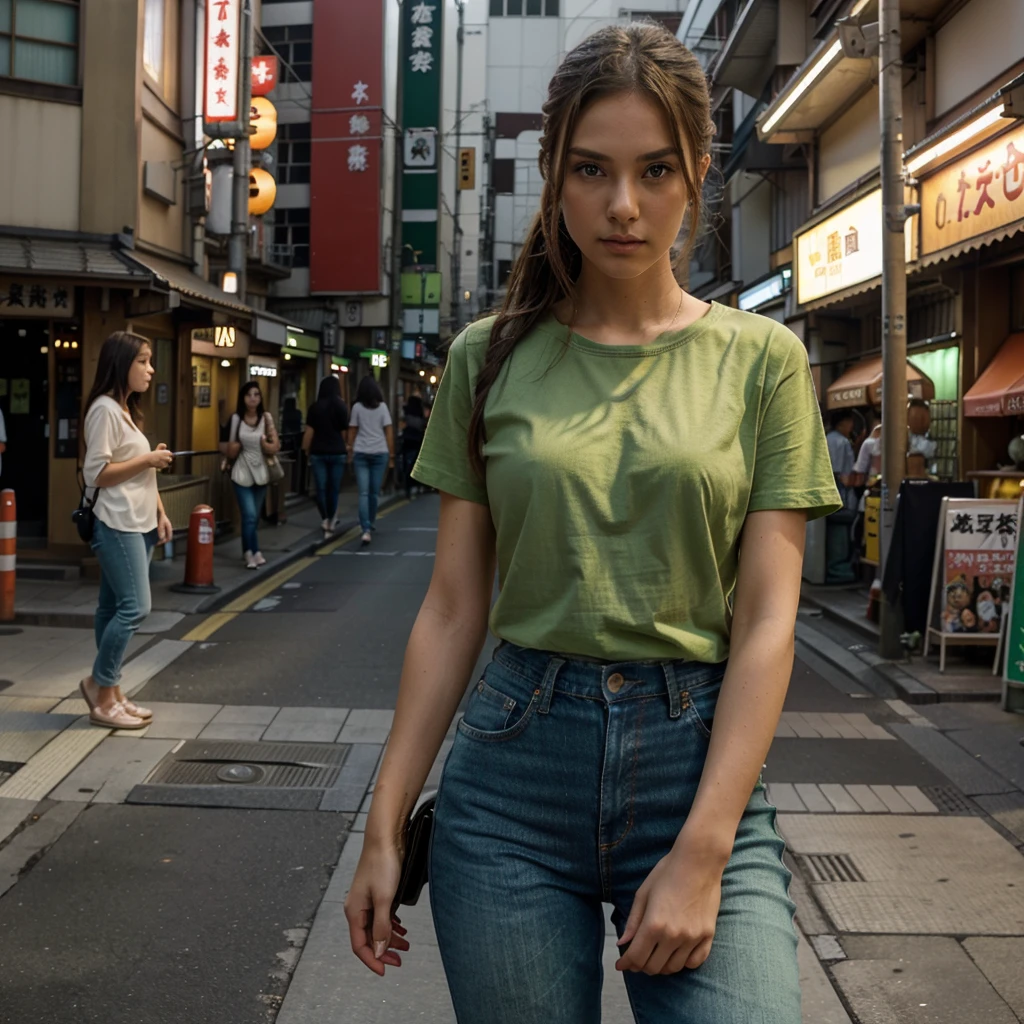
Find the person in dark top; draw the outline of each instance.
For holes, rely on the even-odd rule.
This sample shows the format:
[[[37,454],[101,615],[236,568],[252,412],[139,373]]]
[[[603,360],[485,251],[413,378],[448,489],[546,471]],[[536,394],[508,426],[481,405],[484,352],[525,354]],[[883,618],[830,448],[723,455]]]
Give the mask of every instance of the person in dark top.
[[[317,400],[308,410],[302,444],[303,450],[309,454],[316,486],[318,508],[321,514],[325,540],[332,536],[337,524],[336,517],[339,491],[346,464],[346,451],[345,436],[349,423],[348,409],[341,397],[340,382],[336,376],[330,374],[321,381]]]
[[[426,418],[422,399],[417,395],[413,395],[408,400],[403,410],[404,427],[402,432],[401,453],[402,465],[407,501],[412,499],[412,482],[411,472],[418,457],[423,440],[426,426]]]

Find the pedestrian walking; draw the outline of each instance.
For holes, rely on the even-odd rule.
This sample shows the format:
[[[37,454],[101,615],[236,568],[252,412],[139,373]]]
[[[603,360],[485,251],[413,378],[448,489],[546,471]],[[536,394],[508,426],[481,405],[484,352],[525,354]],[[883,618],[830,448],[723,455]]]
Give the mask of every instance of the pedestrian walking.
[[[257,569],[267,563],[259,548],[258,523],[270,479],[267,460],[281,449],[281,444],[271,415],[265,411],[260,386],[254,380],[244,383],[239,392],[235,413],[232,417],[226,448],[227,457],[233,460],[231,476],[241,516],[241,537],[244,561],[248,569]]]
[[[324,539],[328,539],[337,527],[337,510],[339,493],[347,458],[346,435],[349,424],[348,408],[341,397],[340,381],[332,373],[320,382],[317,401],[308,409],[302,444],[303,450],[308,453],[316,487],[317,505],[321,515]]]
[[[501,313],[470,326],[452,343],[414,476],[442,491],[434,575],[409,640],[396,711],[346,908],[353,951],[376,974],[399,964],[410,943],[391,913],[403,860],[403,827],[450,725],[489,628],[501,641],[482,677],[475,680],[439,785],[430,854],[430,904],[456,1017],[463,1024],[589,1024],[600,1019],[604,904],[611,904],[633,1014],[646,1024],[800,1024],[797,948],[783,847],[760,777],[790,679],[806,520],[839,506],[805,348],[791,332],[772,320],[689,296],[676,282],[670,252],[684,229],[683,262],[697,234],[713,130],[705,74],[693,55],[660,26],[636,24],[601,29],[565,56],[549,87],[540,142],[541,206],[511,273]],[[502,588],[491,611],[495,563]]]
[[[401,438],[401,462],[406,496],[407,500],[411,500],[413,481],[411,473],[420,452],[427,422],[422,397],[412,394],[403,408],[403,426]]]
[[[379,494],[387,468],[394,467],[394,443],[392,419],[377,381],[370,375],[361,380],[357,390],[357,400],[352,409],[348,432],[348,452],[353,455],[358,488],[358,513],[362,531],[361,542],[365,545],[371,542],[378,510]]]
[[[81,681],[79,689],[88,706],[92,724],[121,729],[140,729],[151,723],[152,711],[126,698],[118,683],[128,642],[151,610],[149,573],[150,555],[155,544],[170,542],[173,532],[157,487],[156,471],[168,467],[174,458],[164,442],[152,449],[142,430],[143,418],[139,406],[140,396],[148,390],[154,373],[151,344],[143,337],[120,330],[108,336],[100,351],[94,383],[85,404],[85,455],[82,479],[93,492],[94,532],[90,543],[101,568],[100,594],[93,624],[97,651],[91,674]]]

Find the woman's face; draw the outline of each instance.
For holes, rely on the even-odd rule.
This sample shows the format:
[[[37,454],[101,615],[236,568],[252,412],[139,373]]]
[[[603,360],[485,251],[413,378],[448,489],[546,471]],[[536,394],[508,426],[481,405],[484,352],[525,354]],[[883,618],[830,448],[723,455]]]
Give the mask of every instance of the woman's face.
[[[244,398],[246,408],[249,411],[255,412],[258,408],[262,400],[259,388],[253,387],[246,391]]]
[[[128,389],[130,393],[141,393],[147,391],[155,371],[151,363],[152,352],[149,344],[142,344],[129,370],[128,377]]]
[[[666,114],[651,98],[633,93],[622,93],[593,101],[577,122],[568,153],[562,195],[562,211],[568,233],[579,248],[585,262],[610,278],[626,279],[636,278],[666,256],[679,232],[689,199],[683,173],[684,161],[675,148]],[[701,177],[706,169],[706,162],[700,169]]]

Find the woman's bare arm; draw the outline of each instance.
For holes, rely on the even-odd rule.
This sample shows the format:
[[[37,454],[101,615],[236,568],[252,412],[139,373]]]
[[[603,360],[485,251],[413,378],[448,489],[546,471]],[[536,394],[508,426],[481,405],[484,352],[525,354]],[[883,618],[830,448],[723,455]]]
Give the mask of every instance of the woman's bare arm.
[[[393,726],[368,817],[365,840],[368,845],[394,846],[416,801],[458,707],[486,637],[495,570],[495,537],[489,507],[442,493],[435,563],[431,582],[407,644]]]

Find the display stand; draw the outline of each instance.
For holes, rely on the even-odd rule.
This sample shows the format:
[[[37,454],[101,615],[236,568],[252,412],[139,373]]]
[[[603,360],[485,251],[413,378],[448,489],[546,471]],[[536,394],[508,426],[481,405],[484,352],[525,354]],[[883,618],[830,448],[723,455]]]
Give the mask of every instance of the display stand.
[[[1004,612],[1005,628],[1002,693],[1002,710],[1024,714],[1024,578],[1015,572],[1010,600]],[[1024,512],[1024,496],[1018,507],[1018,524],[1022,521],[1021,517]],[[1015,567],[1019,563],[1020,541],[1018,532],[1018,541],[1015,551]]]
[[[1018,501],[990,500],[945,497],[942,501],[935,551],[924,653],[927,658],[932,642],[940,645],[939,671],[944,674],[947,646],[986,645],[996,647],[994,669],[998,666],[1001,637],[1006,623],[1001,606],[1010,599],[1014,582],[1019,522]]]

